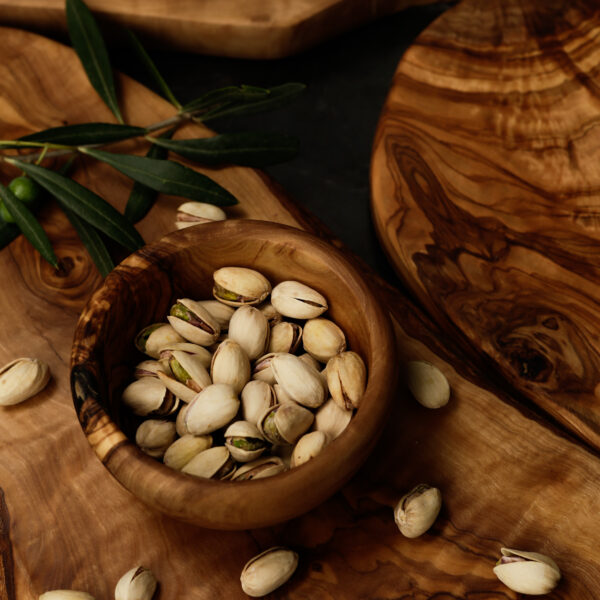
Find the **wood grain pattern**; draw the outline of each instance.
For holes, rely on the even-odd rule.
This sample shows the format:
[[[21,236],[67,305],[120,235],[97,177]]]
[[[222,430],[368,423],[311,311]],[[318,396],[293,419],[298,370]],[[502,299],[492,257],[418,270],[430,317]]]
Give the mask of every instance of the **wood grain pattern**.
[[[596,600],[600,589],[600,556],[596,523],[600,500],[597,490],[600,473],[597,457],[563,437],[489,384],[488,379],[448,338],[400,295],[363,270],[393,313],[399,349],[399,366],[407,357],[428,359],[442,368],[451,381],[453,397],[447,408],[433,413],[413,403],[401,389],[380,442],[368,463],[344,490],[310,513],[277,527],[243,532],[217,532],[178,522],[146,507],[115,481],[92,452],[78,424],[68,388],[68,368],[72,335],[80,310],[99,280],[84,251],[51,205],[44,215],[45,226],[52,226],[61,258],[74,266],[61,278],[53,276],[20,239],[0,253],[3,292],[0,296],[0,363],[4,363],[26,349],[50,363],[54,379],[43,393],[22,405],[0,411],[0,480],[10,516],[16,598],[34,600],[48,588],[86,589],[99,600],[110,600],[118,578],[137,562],[151,567],[161,582],[159,600],[205,600],[245,598],[239,587],[239,572],[249,557],[275,543],[292,545],[301,553],[300,567],[290,582],[271,597],[294,599],[420,599],[517,600],[491,573],[501,545],[538,550],[554,556],[565,574],[551,600]],[[110,115],[90,89],[74,55],[64,47],[23,32],[0,29],[0,129],[15,135],[63,122],[110,119]],[[301,226],[329,236],[315,220],[303,214],[257,171],[225,168],[214,172],[219,181],[238,195],[242,203],[236,214]],[[442,487],[445,508],[430,534],[413,541],[399,536],[390,509],[403,491],[422,480]],[[170,106],[129,79],[121,79],[127,116],[136,124],[146,124],[170,116]],[[75,174],[122,209],[130,184],[122,177],[90,162]],[[163,198],[139,228],[148,241],[154,240],[172,228],[177,198]],[[5,183],[12,174],[2,167],[0,177]]]
[[[345,31],[408,7],[433,3],[437,0],[300,0],[289,1],[273,0],[191,0],[177,2],[176,6],[169,0],[90,0],[86,3],[105,21],[130,27],[149,41],[175,49],[224,56],[259,59],[278,58],[297,53]],[[0,23],[43,31],[65,31],[64,0],[0,0]]]
[[[530,2],[514,0],[493,3],[467,0],[441,17],[419,39],[401,60],[379,124],[372,163],[373,210],[380,239],[403,278],[438,322],[452,332],[463,332],[467,340],[463,345],[471,357],[493,363],[513,386],[590,444],[600,448],[600,303],[598,259],[600,252],[600,136],[599,105],[600,12],[594,2]]]

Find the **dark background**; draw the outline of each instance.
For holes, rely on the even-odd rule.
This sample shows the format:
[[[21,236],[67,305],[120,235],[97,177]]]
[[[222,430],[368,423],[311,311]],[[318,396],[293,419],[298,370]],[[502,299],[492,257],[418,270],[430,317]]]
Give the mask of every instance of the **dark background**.
[[[269,86],[291,81],[303,82],[308,86],[305,92],[290,105],[267,114],[211,121],[210,127],[219,131],[259,129],[289,133],[297,136],[302,144],[299,156],[287,163],[268,168],[268,173],[281,184],[292,199],[316,215],[348,246],[390,282],[398,283],[379,245],[371,222],[369,176],[371,148],[379,116],[399,60],[406,49],[426,26],[449,7],[447,3],[411,8],[335,38],[299,55],[285,59],[257,61],[204,56],[185,53],[164,51],[156,47],[149,47],[148,51],[180,102],[184,103],[211,89],[231,85],[247,84]],[[111,47],[111,59],[115,67],[153,89],[153,83],[131,53]]]

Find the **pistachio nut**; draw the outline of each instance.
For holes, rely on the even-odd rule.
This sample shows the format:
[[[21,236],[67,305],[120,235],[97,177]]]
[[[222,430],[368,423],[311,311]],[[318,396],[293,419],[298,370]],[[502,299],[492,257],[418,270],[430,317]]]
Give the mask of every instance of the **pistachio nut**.
[[[302,335],[302,327],[295,323],[282,321],[271,327],[270,335],[270,339],[268,347],[268,352],[294,353],[299,345]]]
[[[277,383],[280,385],[288,396],[297,403],[311,408],[315,408],[321,405],[325,400],[325,392],[320,374],[305,363],[296,356],[289,354],[277,354],[271,361],[271,368]]]
[[[271,366],[271,361],[277,353],[268,353],[259,358],[255,361],[253,370],[252,371],[252,380],[261,380],[273,385],[275,382],[275,378]]]
[[[159,380],[172,392],[179,398],[187,403],[191,402],[196,395],[212,383],[209,373],[204,366],[202,357],[175,350],[172,354],[168,362],[171,374],[161,373],[157,373]]]
[[[241,393],[242,416],[244,420],[252,423],[257,424],[260,417],[269,407],[277,404],[275,394],[272,386],[266,382],[261,380],[252,380],[245,385]]]
[[[161,349],[170,344],[185,341],[173,328],[169,323],[156,323],[146,327],[139,332],[135,339],[135,345],[137,349],[155,359],[159,359]]]
[[[328,435],[321,431],[314,431],[302,436],[295,445],[292,456],[291,467],[298,467],[321,453],[329,441]]]
[[[225,432],[225,444],[234,459],[238,462],[249,462],[259,457],[267,447],[267,444],[257,427],[253,423],[246,421],[236,421],[229,426]]]
[[[177,300],[177,303],[173,305],[167,318],[173,329],[188,341],[203,346],[208,346],[217,340],[220,333],[220,328],[216,319],[200,303],[190,299],[185,298]]]
[[[193,435],[206,435],[224,426],[234,418],[239,408],[239,401],[234,390],[230,385],[218,383],[209,386],[199,393],[189,405],[184,420],[187,432]]]
[[[211,204],[194,201],[190,201],[182,204],[178,207],[178,211],[176,217],[175,225],[177,229],[181,229],[198,224],[216,221],[226,220],[226,213],[219,207]]]
[[[276,311],[271,302],[267,301],[260,305],[258,308],[265,316],[271,327],[276,324],[282,321],[282,315]]]
[[[178,351],[198,357],[204,367],[208,369],[210,365],[212,357],[212,353],[206,348],[197,344],[186,342],[179,342],[177,343],[169,344],[161,350],[159,357],[161,364],[168,366],[168,362],[174,351]],[[169,368],[164,370],[168,372]]]
[[[214,282],[213,295],[216,299],[230,306],[255,305],[260,303],[267,297],[271,290],[271,286],[269,282],[262,274],[255,270],[242,267],[224,267],[214,272],[213,277]]]
[[[405,366],[405,373],[406,381],[410,391],[414,397],[422,406],[433,409],[442,407],[448,403],[450,396],[450,387],[447,379],[441,371],[431,363],[424,361],[408,361]]]
[[[281,404],[288,403],[295,403],[295,401],[289,396],[281,385],[275,384],[273,388],[277,402],[277,403]]]
[[[157,581],[151,570],[141,565],[130,570],[119,579],[114,592],[115,600],[151,600],[156,589]]]
[[[314,429],[326,433],[332,440],[338,437],[345,429],[351,421],[353,412],[340,407],[331,397],[316,411],[314,425]]]
[[[133,413],[139,416],[164,416],[175,413],[179,406],[179,401],[172,392],[168,390],[160,380],[153,377],[144,377],[133,382],[126,387],[122,395],[122,401],[131,409]]]
[[[70,590],[54,590],[43,593],[39,596],[39,600],[95,600],[93,596],[88,593],[82,591]]]
[[[310,411],[303,407],[294,403],[278,404],[268,409],[260,419],[258,424],[259,430],[265,439],[271,443],[276,445],[283,444],[294,444],[301,435],[309,429],[314,419],[314,415]]]
[[[231,385],[238,395],[250,379],[250,362],[247,355],[238,342],[231,339],[225,339],[219,346],[213,355],[211,367],[211,375],[213,383],[222,383]]]
[[[309,354],[306,352],[298,356],[298,358],[317,371],[321,371],[321,364],[314,358]]]
[[[199,302],[203,307],[207,309],[212,316],[216,319],[219,324],[221,331],[227,331],[229,326],[229,322],[235,310],[234,308],[216,300],[204,300]]]
[[[440,489],[424,484],[419,484],[408,493],[403,496],[397,504],[394,510],[395,521],[401,533],[406,537],[411,538],[415,538],[423,534],[432,526],[440,511],[442,501]]]
[[[175,423],[176,427],[176,431],[178,436],[182,437],[188,434],[187,428],[185,424],[185,416],[189,405],[185,403],[181,403],[180,406],[179,411],[177,414]]]
[[[242,306],[236,310],[231,318],[229,325],[229,338],[239,343],[246,353],[249,359],[253,360],[263,355],[268,344],[270,329],[266,317],[257,309],[251,306]]]
[[[239,467],[234,473],[231,480],[234,481],[244,481],[264,478],[276,475],[286,470],[284,463],[280,457],[274,456],[265,456],[244,464]]]
[[[141,362],[136,365],[134,372],[134,376],[137,380],[143,377],[158,377],[157,373],[160,371],[164,373],[170,372],[168,366],[159,361],[153,360],[147,360]]]
[[[358,408],[363,397],[366,385],[366,368],[362,359],[356,352],[348,351],[336,355],[329,360],[327,364],[326,374],[328,387],[330,393],[336,403],[342,408],[350,411],[354,408]]]
[[[318,317],[328,309],[327,301],[319,292],[302,283],[295,281],[284,281],[275,286],[271,294],[271,303],[280,314],[286,317],[301,319],[310,319]]]
[[[198,477],[210,479],[210,478],[222,480],[230,479],[235,471],[235,463],[228,449],[223,446],[218,446],[207,449],[193,457],[180,471]]]
[[[261,597],[270,593],[288,581],[295,571],[298,564],[298,555],[291,550],[281,547],[273,547],[252,558],[243,568],[240,579],[243,592],[252,597]]]
[[[152,457],[158,458],[162,458],[167,448],[174,442],[176,435],[176,431],[175,422],[155,419],[150,419],[141,423],[136,431],[135,439],[136,443],[141,450]]]
[[[19,358],[3,366],[0,370],[0,406],[9,406],[17,404],[39,393],[47,384],[50,378],[50,374],[48,366],[45,362],[35,358]]]
[[[204,436],[196,436],[185,434],[173,442],[166,450],[163,457],[163,463],[167,466],[176,470],[180,470],[196,455],[212,446],[212,436],[208,435]]]
[[[550,557],[537,553],[505,548],[501,548],[502,555],[493,570],[498,579],[513,591],[528,595],[538,595],[550,593],[556,586],[561,578],[561,574],[558,566]]]
[[[322,318],[309,319],[304,325],[303,336],[303,346],[305,351],[319,361],[325,363],[332,357],[346,349],[346,341],[344,333],[337,324],[330,320]]]

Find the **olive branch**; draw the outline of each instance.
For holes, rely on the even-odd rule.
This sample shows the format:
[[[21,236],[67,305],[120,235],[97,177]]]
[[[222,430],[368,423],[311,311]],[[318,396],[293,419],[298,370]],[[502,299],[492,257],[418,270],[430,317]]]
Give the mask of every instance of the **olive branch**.
[[[13,140],[0,140],[0,160],[19,168],[24,173],[6,186],[0,184],[0,249],[22,233],[51,265],[58,269],[59,262],[44,230],[34,214],[44,193],[54,197],[74,228],[101,274],[105,276],[115,267],[104,238],[109,238],[132,252],[145,243],[133,225],[145,216],[155,203],[158,192],[221,206],[228,206],[238,203],[233,195],[209,177],[168,158],[169,152],[201,164],[211,166],[230,164],[254,167],[263,167],[291,159],[298,152],[298,140],[292,136],[270,132],[243,132],[222,134],[207,138],[172,140],[173,133],[185,123],[209,121],[224,116],[256,114],[282,106],[297,96],[306,87],[299,83],[287,83],[270,88],[242,85],[211,90],[185,104],[179,102],[136,36],[128,30],[129,42],[164,96],[178,111],[170,118],[146,127],[137,127],[125,123],[119,107],[109,56],[99,28],[91,12],[82,0],[66,0],[67,25],[71,41],[92,86],[115,116],[117,123],[83,123],[47,129]],[[123,215],[100,196],[68,177],[71,161],[79,155],[86,155],[110,165],[134,181]],[[100,150],[103,145],[135,138],[145,139],[150,147],[145,157]],[[44,161],[64,156],[71,157],[59,170],[44,167]],[[26,150],[23,154],[1,154],[6,150]]]

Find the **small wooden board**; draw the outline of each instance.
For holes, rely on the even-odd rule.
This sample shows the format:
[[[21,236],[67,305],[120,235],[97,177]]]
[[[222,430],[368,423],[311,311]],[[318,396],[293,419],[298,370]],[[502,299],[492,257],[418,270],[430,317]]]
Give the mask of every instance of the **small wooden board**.
[[[430,313],[448,332],[461,333],[465,351],[480,364],[492,362],[513,387],[595,448],[600,448],[600,164],[600,72],[597,67],[600,56],[600,10],[591,2],[539,2],[466,0],[440,17],[402,57],[379,123],[372,161],[373,214],[380,239],[400,274]]]
[[[435,363],[447,374],[453,390],[450,405],[435,412],[421,407],[402,388],[380,443],[364,468],[338,495],[304,516],[274,528],[242,532],[209,531],[178,522],[147,508],[113,479],[91,450],[79,426],[70,396],[68,370],[72,336],[78,313],[101,280],[74,233],[55,207],[49,204],[42,217],[65,268],[57,275],[21,237],[0,253],[2,288],[0,295],[0,365],[20,355],[35,355],[49,363],[54,377],[44,393],[20,405],[0,411],[0,600],[35,600],[45,590],[60,588],[88,590],[98,600],[110,600],[118,577],[138,563],[150,567],[160,580],[159,600],[205,600],[246,598],[239,586],[239,572],[250,557],[273,544],[291,545],[301,553],[299,571],[271,598],[312,599],[482,598],[497,600],[516,599],[491,572],[502,545],[539,551],[555,557],[563,572],[563,582],[550,599],[596,600],[600,590],[600,537],[596,525],[600,505],[598,457],[554,431],[551,425],[514,404],[509,396],[490,385],[491,374],[476,370],[464,356],[454,350],[447,336],[395,291],[363,268],[394,316],[398,345],[398,365],[418,357]],[[0,127],[3,137],[15,137],[40,128],[90,120],[110,120],[111,115],[91,89],[72,50],[21,30],[0,29]],[[241,199],[241,206],[229,214],[272,220],[309,229],[328,239],[329,235],[312,217],[300,213],[276,185],[255,170],[225,167],[211,174]],[[430,532],[418,540],[403,539],[393,522],[392,507],[405,490],[422,481],[441,487],[445,508]],[[146,125],[171,116],[171,106],[131,80],[122,77],[124,115],[134,124]],[[74,175],[122,210],[132,182],[100,164],[87,161]],[[139,227],[146,240],[154,240],[172,228],[178,199],[164,197]],[[0,178],[5,184],[15,173],[1,166]],[[194,136],[206,131],[196,128],[186,133]]]
[[[87,0],[88,6],[106,23],[123,25],[134,30],[147,41],[163,47],[222,56],[259,59],[279,58],[297,53],[334,36],[381,17],[414,6],[433,3],[437,0],[308,0],[285,2],[278,0],[190,0],[183,2],[163,0]],[[64,10],[65,0],[0,0],[0,24],[53,32],[66,30]]]

